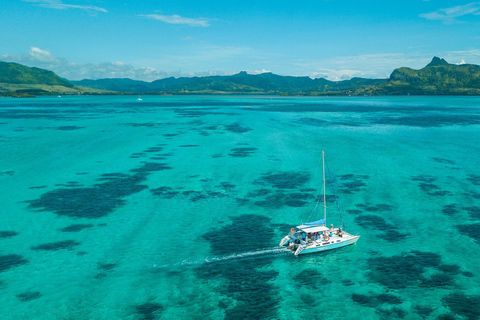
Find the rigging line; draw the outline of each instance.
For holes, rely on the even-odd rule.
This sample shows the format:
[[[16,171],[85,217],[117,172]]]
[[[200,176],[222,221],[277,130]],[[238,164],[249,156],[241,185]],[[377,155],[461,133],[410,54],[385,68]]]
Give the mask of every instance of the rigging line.
[[[315,205],[308,218],[307,221],[311,221],[312,217],[316,211],[319,204],[321,200],[322,193],[320,193],[317,198],[316,201]],[[319,167],[322,160],[322,159],[321,155],[318,159],[318,162],[316,166],[314,167],[316,168],[315,171],[313,178],[314,181],[318,180],[316,178],[318,174]],[[306,203],[305,206],[309,205],[309,203]]]
[[[326,166],[329,178],[330,176],[331,178],[331,183],[333,188],[335,201],[337,205],[338,211],[340,215],[342,223],[342,227],[345,228],[344,221],[341,210],[339,204],[338,199],[336,194],[335,181],[335,176],[332,175],[329,168],[328,163],[329,162],[326,162]]]

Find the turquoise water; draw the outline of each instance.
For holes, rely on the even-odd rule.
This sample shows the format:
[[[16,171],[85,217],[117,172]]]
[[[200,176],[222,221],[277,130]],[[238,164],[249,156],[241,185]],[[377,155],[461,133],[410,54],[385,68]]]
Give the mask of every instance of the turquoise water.
[[[311,98],[176,96],[145,96],[142,102],[133,97],[100,97],[0,98],[0,196],[0,315],[2,319],[314,319],[324,318],[415,319],[476,319],[480,317],[479,249],[480,245],[480,97],[371,97]],[[296,257],[276,245],[292,226],[310,219],[317,195],[321,192],[321,150],[326,151],[328,166],[334,177],[347,231],[362,236],[356,245],[330,252]],[[331,213],[329,222],[339,225],[339,215]]]

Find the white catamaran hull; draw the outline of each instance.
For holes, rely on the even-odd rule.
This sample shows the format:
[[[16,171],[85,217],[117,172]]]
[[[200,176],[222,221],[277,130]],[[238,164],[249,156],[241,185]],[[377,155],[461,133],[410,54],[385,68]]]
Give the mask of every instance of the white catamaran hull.
[[[316,242],[308,245],[309,246],[299,246],[295,252],[295,255],[314,253],[339,248],[354,244],[356,243],[359,237],[360,236],[355,236],[348,240],[340,241],[340,242],[324,244]]]
[[[360,236],[351,235],[351,234],[344,232],[342,236],[334,235],[326,240],[324,238],[313,240],[312,239],[305,241],[301,233],[296,233],[285,236],[280,242],[280,246],[288,246],[291,250],[295,252],[295,255],[306,254],[320,252],[335,249],[354,244],[356,243]]]

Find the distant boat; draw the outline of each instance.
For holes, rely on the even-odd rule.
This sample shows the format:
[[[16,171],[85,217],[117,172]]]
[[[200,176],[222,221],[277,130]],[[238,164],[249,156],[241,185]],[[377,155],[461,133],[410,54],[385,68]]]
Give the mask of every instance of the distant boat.
[[[59,95],[56,97],[61,98],[61,96]]]
[[[142,100],[141,96],[138,96],[137,101],[142,101]]]
[[[343,217],[342,220],[342,224],[339,228],[334,228],[332,223],[329,229],[326,222],[327,218],[326,194],[325,163],[325,155],[323,150],[322,152],[323,178],[323,200],[324,218],[313,222],[304,223],[294,228],[292,227],[289,234],[284,237],[280,242],[280,246],[287,246],[290,250],[294,251],[295,255],[320,252],[328,250],[335,249],[356,243],[360,236],[348,233],[344,230]],[[320,196],[314,209],[314,211],[320,201]],[[338,205],[336,194],[335,199]],[[341,216],[341,212],[339,208],[340,217]]]

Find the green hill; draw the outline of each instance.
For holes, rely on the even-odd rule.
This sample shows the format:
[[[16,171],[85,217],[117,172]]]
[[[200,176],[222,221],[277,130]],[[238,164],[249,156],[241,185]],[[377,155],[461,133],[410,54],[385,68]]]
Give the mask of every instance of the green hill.
[[[74,86],[73,84],[57,76],[54,72],[34,67],[32,68],[16,63],[0,62],[0,83],[13,84],[35,84],[54,85],[58,85],[70,88]]]
[[[53,72],[35,67],[31,68],[20,64],[4,62],[0,62],[0,96],[28,97],[33,97],[39,95],[75,94],[107,94],[113,92],[86,87],[76,86],[68,81],[61,78]]]
[[[470,64],[456,65],[450,64],[443,59],[434,57],[428,65],[419,70],[403,67],[394,70],[387,81],[381,85],[363,90],[364,93],[375,94],[387,94],[400,95],[413,94],[418,95],[441,94],[451,95],[464,94],[480,94],[480,66]],[[362,93],[361,89],[355,93]]]

